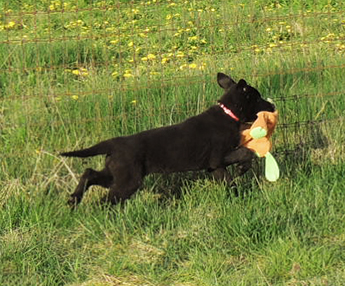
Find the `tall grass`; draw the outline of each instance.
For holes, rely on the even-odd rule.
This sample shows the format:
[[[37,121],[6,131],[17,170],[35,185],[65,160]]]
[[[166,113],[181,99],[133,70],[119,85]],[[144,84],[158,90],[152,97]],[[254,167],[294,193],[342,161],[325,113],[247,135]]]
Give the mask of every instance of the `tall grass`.
[[[345,279],[344,234],[344,116],[344,4],[333,1],[159,1],[25,1],[0,2],[0,224],[0,285],[342,285]],[[263,162],[258,159],[253,169],[230,186],[217,183],[204,173],[165,176],[153,175],[147,178],[141,191],[124,205],[108,209],[99,207],[98,200],[104,190],[96,187],[90,190],[81,206],[73,212],[66,205],[67,196],[76,186],[78,176],[86,166],[102,168],[103,158],[81,160],[60,158],[57,152],[88,146],[109,137],[132,134],[147,129],[175,123],[200,112],[217,101],[222,92],[215,82],[216,71],[228,72],[236,79],[244,78],[265,96],[273,98],[280,112],[279,126],[274,136],[274,153],[280,165],[282,178],[272,185],[263,178]]]

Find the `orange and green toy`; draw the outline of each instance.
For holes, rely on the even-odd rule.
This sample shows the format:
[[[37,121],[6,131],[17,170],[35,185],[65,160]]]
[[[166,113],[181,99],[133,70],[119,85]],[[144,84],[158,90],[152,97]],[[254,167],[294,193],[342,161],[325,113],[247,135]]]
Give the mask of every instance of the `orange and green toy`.
[[[270,138],[276,126],[278,118],[278,112],[268,112],[264,111],[257,114],[257,118],[252,125],[242,125],[242,138],[241,145],[248,148],[254,152],[260,157],[265,157],[265,177],[270,181],[276,181],[279,177],[280,174],[278,165],[276,161],[270,152],[272,145]]]

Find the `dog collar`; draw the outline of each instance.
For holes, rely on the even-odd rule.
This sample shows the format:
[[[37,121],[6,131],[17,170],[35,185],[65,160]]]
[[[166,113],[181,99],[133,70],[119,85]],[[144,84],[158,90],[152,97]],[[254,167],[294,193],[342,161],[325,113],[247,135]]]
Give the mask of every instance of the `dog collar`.
[[[229,109],[223,104],[222,103],[218,103],[218,105],[222,108],[225,113],[231,117],[236,121],[239,121],[239,118]]]

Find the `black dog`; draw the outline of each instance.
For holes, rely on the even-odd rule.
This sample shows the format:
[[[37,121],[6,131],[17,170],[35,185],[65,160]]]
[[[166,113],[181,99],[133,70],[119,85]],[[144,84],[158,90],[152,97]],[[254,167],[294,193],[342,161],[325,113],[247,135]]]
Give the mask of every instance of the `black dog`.
[[[253,156],[253,152],[244,147],[240,147],[240,129],[241,123],[255,121],[257,112],[264,111],[274,111],[274,105],[262,99],[260,93],[254,88],[249,85],[242,79],[237,83],[228,76],[222,73],[218,73],[217,78],[218,83],[225,91],[218,103],[199,115],[190,118],[179,124],[150,130],[133,135],[114,138],[101,142],[87,149],[63,153],[62,156],[79,157],[86,157],[100,155],[106,155],[105,168],[99,172],[89,168],[85,170],[75,191],[71,196],[69,203],[75,205],[81,202],[83,195],[91,185],[99,185],[110,189],[108,195],[102,200],[106,202],[117,203],[128,199],[141,185],[145,176],[152,173],[167,173],[198,170],[207,170],[213,173],[215,178],[232,181],[226,170],[227,165],[238,163],[244,172],[250,168]]]

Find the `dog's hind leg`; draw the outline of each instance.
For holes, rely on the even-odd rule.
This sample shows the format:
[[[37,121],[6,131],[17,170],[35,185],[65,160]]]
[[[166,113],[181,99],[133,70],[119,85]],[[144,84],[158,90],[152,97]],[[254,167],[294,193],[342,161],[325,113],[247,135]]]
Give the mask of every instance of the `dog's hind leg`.
[[[144,175],[140,168],[122,168],[115,171],[114,175],[114,181],[110,187],[109,193],[102,199],[102,203],[108,203],[115,204],[123,202],[131,197],[138,189],[142,184]]]
[[[74,192],[75,193],[72,193],[68,202],[70,206],[75,206],[80,203],[84,194],[90,186],[95,185],[99,185],[106,188],[110,187],[111,184],[113,180],[112,176],[106,168],[100,171],[96,171],[90,168],[87,168],[81,177],[79,182]]]

